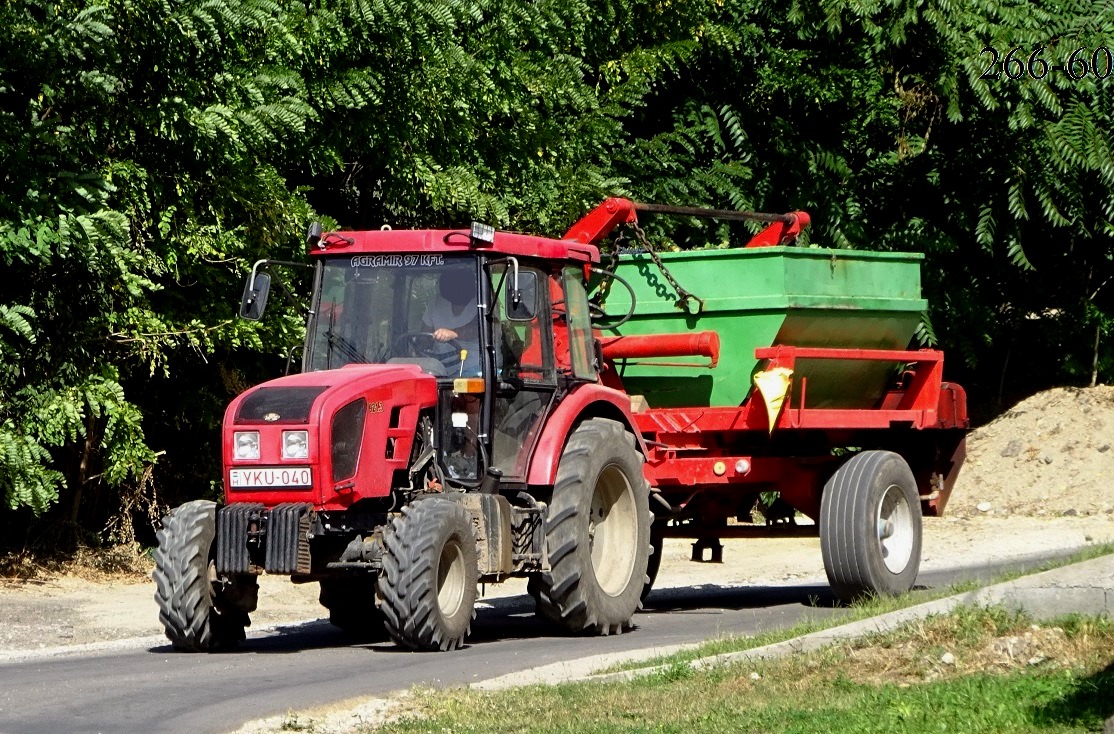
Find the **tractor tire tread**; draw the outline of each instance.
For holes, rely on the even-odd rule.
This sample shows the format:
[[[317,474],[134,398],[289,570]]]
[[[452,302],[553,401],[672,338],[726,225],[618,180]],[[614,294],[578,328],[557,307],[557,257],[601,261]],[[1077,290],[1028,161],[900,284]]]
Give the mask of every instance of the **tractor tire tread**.
[[[199,500],[183,504],[164,518],[163,527],[157,532],[158,546],[154,553],[155,567],[152,576],[156,584],[155,598],[166,635],[175,648],[191,652],[209,651],[233,647],[245,637],[244,628],[250,624],[249,612],[254,611],[258,586],[255,577],[238,577],[236,593],[225,598],[213,586],[209,577],[210,552],[215,538],[215,502]]]
[[[459,648],[470,631],[477,589],[478,566],[476,542],[470,516],[462,504],[443,498],[429,498],[403,506],[400,515],[393,518],[384,537],[384,561],[377,585],[379,602],[387,632],[398,645],[416,650],[453,650]],[[446,620],[441,615],[437,592],[435,559],[440,558],[441,548],[455,535],[462,546],[467,577],[464,590],[468,616],[464,625]]]
[[[633,614],[641,608],[641,598],[631,598],[630,586],[637,586],[641,593],[646,576],[645,565],[650,551],[649,528],[653,516],[649,509],[649,486],[641,470],[642,457],[637,450],[634,436],[620,422],[596,417],[582,422],[569,438],[560,460],[545,530],[550,570],[533,576],[527,590],[535,598],[538,616],[570,633],[606,635],[621,633],[631,627]],[[627,588],[616,597],[608,597],[598,588],[592,573],[590,556],[585,552],[578,552],[585,543],[584,501],[590,502],[596,476],[588,476],[603,454],[619,465],[635,493],[636,511],[645,519],[637,534],[641,548],[635,550],[635,568]]]

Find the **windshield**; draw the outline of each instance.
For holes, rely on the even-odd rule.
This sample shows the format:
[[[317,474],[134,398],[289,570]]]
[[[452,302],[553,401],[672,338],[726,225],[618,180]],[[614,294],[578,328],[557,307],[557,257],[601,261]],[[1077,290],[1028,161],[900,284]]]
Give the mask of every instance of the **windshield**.
[[[333,369],[352,363],[409,363],[418,365],[427,373],[440,377],[480,376],[482,363],[479,345],[477,295],[477,262],[474,257],[433,254],[393,254],[389,255],[361,255],[329,259],[324,264],[307,364],[309,370]]]

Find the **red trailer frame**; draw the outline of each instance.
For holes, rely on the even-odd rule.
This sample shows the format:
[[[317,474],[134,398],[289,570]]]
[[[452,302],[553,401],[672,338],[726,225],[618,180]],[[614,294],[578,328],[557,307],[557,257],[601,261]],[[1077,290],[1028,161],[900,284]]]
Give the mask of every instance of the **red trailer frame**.
[[[793,368],[797,359],[834,359],[883,361],[908,364],[901,383],[886,392],[878,405],[867,408],[817,408],[807,406],[807,376],[792,383],[771,431],[765,402],[756,390],[738,407],[649,408],[634,411],[634,423],[648,446],[646,476],[660,494],[659,502],[678,516],[693,515],[685,526],[666,528],[664,535],[699,538],[786,534],[787,527],[726,526],[727,516],[737,513],[739,496],[773,490],[799,511],[816,521],[820,511],[820,496],[824,483],[854,449],[879,448],[893,450],[906,458],[917,480],[924,515],[942,514],[965,454],[965,437],[969,424],[963,387],[943,381],[943,352],[925,349],[916,351],[810,348],[783,345],[756,349],[755,357],[766,361],[764,369]],[[650,341],[643,342],[637,356],[678,356],[677,339],[656,338],[661,348],[651,355]],[[815,534],[816,526],[789,532]]]

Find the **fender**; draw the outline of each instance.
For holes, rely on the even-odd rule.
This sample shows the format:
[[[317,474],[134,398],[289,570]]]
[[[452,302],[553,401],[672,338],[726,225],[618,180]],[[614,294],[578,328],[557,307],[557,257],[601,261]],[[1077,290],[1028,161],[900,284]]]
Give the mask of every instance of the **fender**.
[[[622,423],[635,435],[638,449],[645,457],[648,452],[642,436],[635,428],[630,409],[630,398],[627,393],[596,384],[586,384],[580,386],[564,397],[546,421],[531,460],[526,482],[531,485],[554,485],[561,453],[575,424],[586,418],[598,417],[609,418]]]

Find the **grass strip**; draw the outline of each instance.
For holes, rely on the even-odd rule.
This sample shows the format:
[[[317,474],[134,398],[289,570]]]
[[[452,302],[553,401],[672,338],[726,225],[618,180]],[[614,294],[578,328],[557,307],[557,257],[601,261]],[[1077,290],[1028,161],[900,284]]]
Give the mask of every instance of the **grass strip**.
[[[848,605],[843,613],[819,619],[809,619],[785,628],[777,629],[751,636],[727,636],[711,640],[694,648],[663,656],[629,663],[620,663],[601,669],[597,673],[609,673],[685,663],[711,656],[763,647],[812,633],[914,606],[924,603],[1073,564],[1082,562],[1114,553],[1114,542],[1091,545],[1063,558],[1051,560],[1031,569],[1010,571],[997,575],[991,582],[964,581],[939,589],[921,589],[896,597],[872,597]]]
[[[961,608],[952,614],[911,623],[902,629],[808,654],[697,671],[678,663],[654,675],[623,682],[533,686],[492,693],[465,690],[418,692],[414,714],[374,731],[398,734],[413,732],[546,732],[757,732],[814,734],[818,731],[861,732],[1080,732],[1101,730],[1103,719],[1114,713],[1114,623],[1102,618],[1067,618],[1054,625],[1036,625],[1026,616],[996,608]]]

